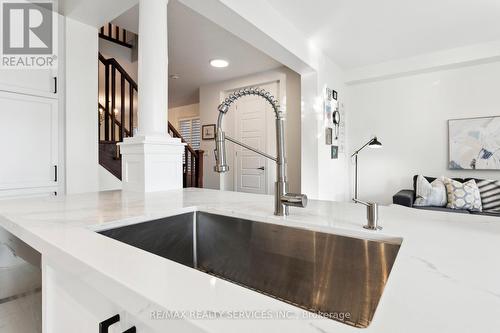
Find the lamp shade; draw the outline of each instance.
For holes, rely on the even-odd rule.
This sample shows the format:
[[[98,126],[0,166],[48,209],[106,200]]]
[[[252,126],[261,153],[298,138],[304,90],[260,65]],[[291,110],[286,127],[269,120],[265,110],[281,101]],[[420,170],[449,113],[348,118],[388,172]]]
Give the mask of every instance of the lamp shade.
[[[382,147],[382,143],[379,141],[378,141],[377,137],[374,137],[369,144],[369,147],[372,148],[380,148]]]

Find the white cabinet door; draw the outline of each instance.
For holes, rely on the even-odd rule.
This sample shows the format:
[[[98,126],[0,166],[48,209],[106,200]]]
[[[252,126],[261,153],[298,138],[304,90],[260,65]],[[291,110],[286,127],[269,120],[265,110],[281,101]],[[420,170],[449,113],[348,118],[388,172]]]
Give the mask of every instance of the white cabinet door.
[[[0,197],[6,190],[28,190],[33,188],[44,189],[48,192],[57,188],[56,169],[58,154],[58,139],[57,100],[49,98],[39,97],[0,91]]]
[[[21,93],[52,98],[57,98],[55,77],[56,77],[55,71],[50,69],[34,69],[24,70],[4,69],[0,69],[0,90],[5,91]]]

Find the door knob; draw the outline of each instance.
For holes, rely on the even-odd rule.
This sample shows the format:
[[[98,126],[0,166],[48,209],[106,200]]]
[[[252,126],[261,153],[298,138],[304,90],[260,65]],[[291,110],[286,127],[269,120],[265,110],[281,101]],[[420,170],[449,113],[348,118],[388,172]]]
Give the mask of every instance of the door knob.
[[[265,168],[266,167],[262,166],[256,169],[260,170],[265,170]]]

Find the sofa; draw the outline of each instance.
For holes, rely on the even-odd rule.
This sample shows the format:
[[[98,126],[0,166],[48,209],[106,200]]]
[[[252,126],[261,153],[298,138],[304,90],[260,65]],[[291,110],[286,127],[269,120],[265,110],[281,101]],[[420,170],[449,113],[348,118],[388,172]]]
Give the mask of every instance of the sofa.
[[[416,183],[418,175],[413,176],[413,189],[403,189],[396,193],[393,197],[393,204],[395,204],[413,208],[418,209],[438,211],[458,213],[465,214],[471,214],[480,215],[495,216],[500,217],[500,212],[486,212],[484,211],[480,212],[476,212],[465,210],[461,210],[444,207],[413,206],[416,198]],[[467,181],[471,179],[478,181],[480,179],[474,178],[451,178],[462,183]],[[430,177],[424,176],[430,183],[437,178]]]

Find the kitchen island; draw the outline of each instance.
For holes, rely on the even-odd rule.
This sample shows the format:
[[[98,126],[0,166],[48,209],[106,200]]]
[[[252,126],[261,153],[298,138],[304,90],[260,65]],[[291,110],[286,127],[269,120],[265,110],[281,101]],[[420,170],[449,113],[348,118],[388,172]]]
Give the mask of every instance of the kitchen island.
[[[184,189],[158,193],[129,193],[114,191],[45,198],[17,199],[0,202],[0,225],[42,254],[44,332],[95,332],[99,322],[119,312],[121,332],[134,324],[139,332],[323,332],[355,332],[361,329],[315,315],[289,304],[106,237],[95,231],[118,227],[193,211],[199,211],[365,239],[402,242],[373,320],[366,332],[495,332],[500,326],[500,219],[486,216],[473,216],[416,210],[398,206],[380,207],[379,222],[385,229],[375,232],[365,230],[366,212],[363,205],[311,200],[305,209],[293,209],[287,218],[273,216],[273,197],[269,196],[201,189]],[[222,313],[226,314],[225,319],[215,318]]]

